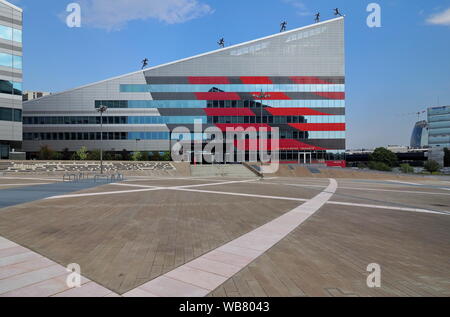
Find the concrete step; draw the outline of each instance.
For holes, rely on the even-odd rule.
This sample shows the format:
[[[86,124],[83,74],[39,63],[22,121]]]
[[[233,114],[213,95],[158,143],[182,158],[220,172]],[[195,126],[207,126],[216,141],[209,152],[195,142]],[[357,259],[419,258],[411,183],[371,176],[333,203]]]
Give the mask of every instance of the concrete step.
[[[240,164],[229,164],[225,165],[217,164],[212,165],[201,165],[191,166],[191,176],[202,177],[211,176],[234,177],[251,178],[257,176],[244,166]]]

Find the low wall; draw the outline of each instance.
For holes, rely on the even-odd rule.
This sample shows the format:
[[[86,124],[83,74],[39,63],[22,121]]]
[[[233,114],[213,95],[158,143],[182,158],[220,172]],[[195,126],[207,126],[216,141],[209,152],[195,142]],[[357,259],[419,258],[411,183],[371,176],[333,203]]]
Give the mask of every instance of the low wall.
[[[57,175],[69,172],[98,173],[101,168],[99,161],[2,161],[0,163],[0,173],[7,174],[38,174]],[[106,173],[110,173],[119,172],[126,175],[170,175],[176,176],[180,174],[184,176],[189,176],[188,169],[182,163],[164,162],[144,162],[122,161],[103,161],[103,168]]]

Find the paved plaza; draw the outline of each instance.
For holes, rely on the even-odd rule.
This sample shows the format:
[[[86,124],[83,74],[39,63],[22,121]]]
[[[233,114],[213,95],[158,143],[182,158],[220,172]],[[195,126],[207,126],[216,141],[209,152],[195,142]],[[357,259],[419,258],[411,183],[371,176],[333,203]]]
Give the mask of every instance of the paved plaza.
[[[450,182],[431,178],[400,180],[392,178],[374,179],[285,177],[245,178],[215,177],[144,177],[130,176],[119,182],[95,183],[87,181],[75,183],[62,182],[60,177],[38,176],[0,176],[0,296],[223,296],[234,297],[273,296],[450,296]],[[71,289],[66,285],[67,264],[78,263],[83,277],[81,287]],[[381,269],[381,288],[367,287],[367,265],[378,263]]]

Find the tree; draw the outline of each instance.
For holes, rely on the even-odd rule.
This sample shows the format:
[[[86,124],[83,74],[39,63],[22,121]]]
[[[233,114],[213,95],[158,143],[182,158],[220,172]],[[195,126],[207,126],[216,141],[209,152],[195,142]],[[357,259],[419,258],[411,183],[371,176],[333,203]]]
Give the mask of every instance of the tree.
[[[450,167],[450,149],[446,148],[444,150],[444,167]]]
[[[436,161],[432,160],[428,160],[424,165],[425,170],[426,170],[431,173],[433,173],[439,171],[441,168],[440,164]]]
[[[149,161],[149,156],[148,152],[141,152],[141,159],[139,160],[144,161]]]
[[[88,155],[87,148],[84,146],[83,145],[78,151],[73,154],[72,158],[75,160],[81,160],[83,161],[87,159]]]
[[[54,152],[52,156],[52,160],[53,160],[57,161],[62,160],[63,155],[61,154],[63,153],[58,152]]]
[[[132,161],[141,161],[142,159],[142,153],[140,152],[134,152],[131,157]]]
[[[39,152],[39,160],[49,160],[53,159],[54,155],[54,151],[47,145],[43,145],[45,146],[41,146]]]
[[[122,160],[126,161],[130,160],[130,156],[129,152],[125,149],[123,149],[121,153],[122,159]]]
[[[171,152],[167,151],[169,152],[164,152],[163,157],[162,155],[162,160],[165,161],[172,161]]]
[[[414,168],[412,167],[408,164],[401,164],[400,167],[401,171],[406,174],[407,173],[414,173]]]
[[[100,160],[100,150],[93,150],[88,153],[87,160],[94,161],[96,161]]]
[[[392,169],[390,166],[383,162],[371,161],[370,161],[368,165],[370,169],[374,170],[383,171],[392,171]]]
[[[152,161],[161,161],[161,157],[160,153],[155,151],[156,152],[152,152],[151,157]]]
[[[112,161],[113,159],[113,153],[109,151],[105,152],[103,154],[103,160],[108,161]]]
[[[373,153],[369,156],[369,160],[371,161],[384,163],[390,167],[396,166],[398,162],[398,159],[395,153],[385,148],[380,147],[380,148],[375,149]]]
[[[63,152],[62,153],[62,160],[69,160],[71,159],[71,155],[68,149],[69,148],[64,148]]]

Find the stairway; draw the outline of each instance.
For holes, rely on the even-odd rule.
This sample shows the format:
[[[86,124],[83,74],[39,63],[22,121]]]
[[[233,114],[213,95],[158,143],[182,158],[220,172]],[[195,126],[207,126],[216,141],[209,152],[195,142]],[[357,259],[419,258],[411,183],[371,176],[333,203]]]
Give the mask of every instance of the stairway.
[[[223,177],[252,178],[257,176],[247,168],[241,164],[229,164],[225,165],[219,164],[215,164],[213,165],[201,165],[191,166],[191,176],[200,177],[210,177],[212,176]]]

